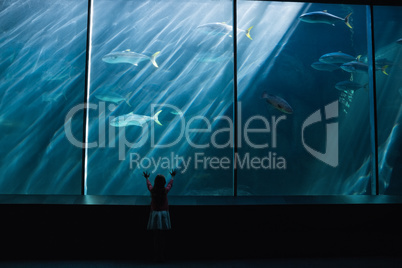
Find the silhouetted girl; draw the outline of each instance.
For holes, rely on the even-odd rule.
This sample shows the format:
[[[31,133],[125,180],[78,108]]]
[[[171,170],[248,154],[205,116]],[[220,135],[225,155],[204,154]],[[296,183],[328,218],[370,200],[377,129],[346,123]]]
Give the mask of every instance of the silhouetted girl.
[[[171,225],[167,195],[172,187],[173,183],[173,179],[176,173],[173,169],[171,173],[170,171],[171,179],[165,188],[166,180],[163,175],[157,175],[154,182],[154,187],[149,180],[150,173],[143,172],[143,176],[146,178],[148,190],[150,191],[151,195],[151,210],[148,223],[147,230],[153,230],[154,236],[154,250],[156,260],[164,260],[165,240],[165,231],[171,229]]]

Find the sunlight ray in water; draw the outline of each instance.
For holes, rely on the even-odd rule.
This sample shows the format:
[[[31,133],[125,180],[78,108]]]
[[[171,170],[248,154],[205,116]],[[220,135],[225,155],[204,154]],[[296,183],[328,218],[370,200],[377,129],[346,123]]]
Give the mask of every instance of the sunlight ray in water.
[[[3,79],[0,91],[0,109],[1,113],[0,124],[2,134],[1,145],[7,150],[3,159],[14,159],[12,164],[1,167],[0,177],[20,180],[11,184],[7,179],[0,180],[0,193],[80,193],[79,188],[71,188],[80,184],[80,170],[75,167],[81,165],[81,154],[79,149],[70,146],[62,137],[60,130],[64,131],[63,124],[65,113],[79,102],[82,102],[83,88],[82,80],[85,67],[85,39],[87,11],[85,2],[72,0],[69,10],[63,9],[61,3],[57,2],[40,1],[20,0],[0,3],[1,8],[0,45],[1,51],[6,53],[8,57],[2,57],[0,70]],[[82,130],[82,124],[74,127]]]
[[[292,35],[299,23],[298,17],[303,10],[307,10],[311,4],[297,3],[289,3],[278,5],[274,3],[267,5],[262,2],[253,2],[250,4],[246,1],[239,1],[239,24],[248,26],[256,24],[255,17],[263,18],[263,21],[259,21],[258,24],[264,24],[268,26],[263,28],[257,27],[253,27],[253,35],[264,36],[264,39],[254,38],[253,42],[243,51],[240,43],[239,45],[238,74],[239,90],[238,97],[242,98],[248,85],[253,83],[254,73],[261,72],[260,76],[266,76],[270,70],[276,55],[280,54],[284,46]],[[258,69],[264,64],[271,66],[265,71]],[[265,38],[269,38],[270,42],[265,42]],[[270,62],[266,63],[267,58]]]

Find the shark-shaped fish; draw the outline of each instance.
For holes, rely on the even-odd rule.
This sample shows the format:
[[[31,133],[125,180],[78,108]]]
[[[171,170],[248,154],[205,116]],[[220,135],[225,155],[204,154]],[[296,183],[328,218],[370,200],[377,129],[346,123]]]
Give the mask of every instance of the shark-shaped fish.
[[[111,64],[124,63],[128,63],[132,64],[136,66],[141,62],[149,60],[154,66],[158,68],[158,64],[156,62],[156,58],[160,53],[160,51],[159,51],[155,53],[151,56],[150,57],[146,55],[134,52],[127,50],[119,52],[112,52],[102,57],[103,61]]]
[[[142,127],[144,125],[148,122],[152,120],[156,122],[157,124],[162,125],[159,121],[158,119],[158,115],[163,111],[161,110],[160,110],[153,116],[152,117],[144,115],[140,115],[134,114],[132,111],[131,113],[120,116],[117,117],[111,120],[110,125],[112,126],[119,127],[123,127],[131,125],[140,126]]]

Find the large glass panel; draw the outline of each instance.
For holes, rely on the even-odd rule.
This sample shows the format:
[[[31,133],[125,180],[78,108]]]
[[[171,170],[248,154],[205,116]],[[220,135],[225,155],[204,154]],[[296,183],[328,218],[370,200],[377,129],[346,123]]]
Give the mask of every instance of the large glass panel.
[[[142,171],[151,171],[151,182],[157,173],[167,176],[170,168],[178,169],[177,182],[171,191],[171,195],[233,195],[233,148],[231,139],[233,100],[233,58],[232,1],[142,1],[94,0],[91,64],[91,73],[89,121],[87,183],[87,193],[105,195],[148,195]]]
[[[329,194],[371,194],[371,164],[368,80],[367,50],[366,7],[350,5],[295,3],[250,1],[239,1],[238,6],[238,27],[245,30],[254,25],[251,31],[252,40],[245,38],[238,40],[238,95],[241,136],[237,166],[239,190],[239,195],[306,195]]]
[[[401,181],[402,175],[402,131],[401,127],[402,119],[402,78],[401,74],[402,50],[402,7],[378,6],[374,6],[374,12],[373,16],[374,22],[375,54],[375,61],[377,66],[376,79],[377,107],[378,141],[378,150],[379,186],[380,194],[391,194],[400,195],[402,192],[402,185]]]
[[[1,55],[0,66],[1,79],[0,90],[0,137],[0,194],[79,194],[81,190],[81,161],[82,149],[71,144],[65,134],[67,133],[77,141],[82,140],[82,112],[78,111],[74,117],[65,118],[71,108],[83,101],[84,87],[87,11],[87,2],[79,0],[17,0],[13,1],[0,1],[0,51]],[[65,132],[65,125],[70,130]]]

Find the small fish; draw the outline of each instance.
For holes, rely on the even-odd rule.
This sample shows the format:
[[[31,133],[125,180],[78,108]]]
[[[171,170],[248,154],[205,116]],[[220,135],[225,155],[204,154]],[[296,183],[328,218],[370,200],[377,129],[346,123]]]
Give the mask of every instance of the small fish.
[[[368,84],[364,85],[354,82],[350,81],[346,80],[348,81],[344,81],[338,82],[335,86],[335,88],[341,91],[355,91],[359,89],[364,87],[365,88],[368,86],[366,85]]]
[[[293,112],[293,110],[291,106],[283,99],[277,96],[270,94],[266,93],[268,92],[263,92],[262,97],[262,98],[266,100],[267,104],[268,103],[280,111],[281,111],[288,114],[292,114]]]
[[[401,44],[402,46],[402,38],[398,39],[396,42],[397,44]]]
[[[389,66],[393,66],[394,64],[395,63],[385,58],[378,58],[380,59],[376,59],[375,62],[378,67],[382,68],[382,67],[387,65]]]
[[[21,123],[19,121],[15,120],[16,121],[7,119],[3,116],[0,116],[0,127],[11,128],[17,128],[21,126]]]
[[[128,114],[120,116],[117,117],[111,120],[110,125],[112,126],[119,127],[123,127],[131,125],[140,126],[142,127],[143,125],[152,120],[156,122],[157,124],[162,125],[159,121],[158,119],[158,115],[163,111],[161,110],[160,110],[153,116],[152,117],[143,115],[139,115],[135,114],[132,112]]]
[[[375,64],[376,62],[376,70],[381,70],[385,75],[389,75],[389,73],[387,71],[388,68],[394,65],[394,63],[393,62],[388,60],[384,58],[379,58],[381,59],[376,59]]]
[[[140,62],[149,60],[154,66],[158,68],[158,64],[156,62],[156,57],[159,56],[160,52],[161,51],[159,51],[155,53],[150,57],[146,55],[134,52],[127,50],[119,52],[112,52],[102,57],[103,61],[111,64],[124,63],[129,63],[134,65],[137,66]]]
[[[350,91],[343,90],[340,95],[339,100],[340,103],[344,105],[343,111],[347,114],[352,102],[354,93],[354,90],[348,90]],[[349,81],[344,81],[347,82],[351,82]]]
[[[125,101],[131,108],[131,104],[129,103],[130,95],[130,91],[125,97],[113,92],[95,92],[95,98],[99,99],[99,100],[108,102],[112,102],[117,104],[123,101]]]
[[[331,64],[342,64],[357,60],[361,57],[360,56],[356,57],[340,52],[332,52],[334,53],[329,53],[322,55],[319,59],[319,61],[324,63]]]
[[[183,112],[181,111],[171,111],[170,113],[174,115],[176,115],[183,116]]]
[[[207,24],[201,25],[196,28],[200,30],[201,30],[207,33],[207,34],[216,35],[227,35],[232,38],[233,30],[233,26],[229,25],[225,23],[209,23]],[[247,37],[251,40],[253,40],[250,34],[251,29],[255,26],[252,26],[245,30],[237,28],[237,32],[244,32]]]
[[[329,24],[335,26],[335,22],[343,21],[348,27],[352,29],[352,27],[349,22],[352,13],[349,14],[344,18],[339,17],[329,13],[325,10],[323,11],[316,11],[303,14],[299,17],[300,20],[305,22],[312,23],[320,23]]]
[[[319,62],[313,62],[315,63],[311,64],[311,67],[317,70],[324,71],[333,71],[341,68],[340,67],[340,66],[334,64],[322,62],[318,61]]]

